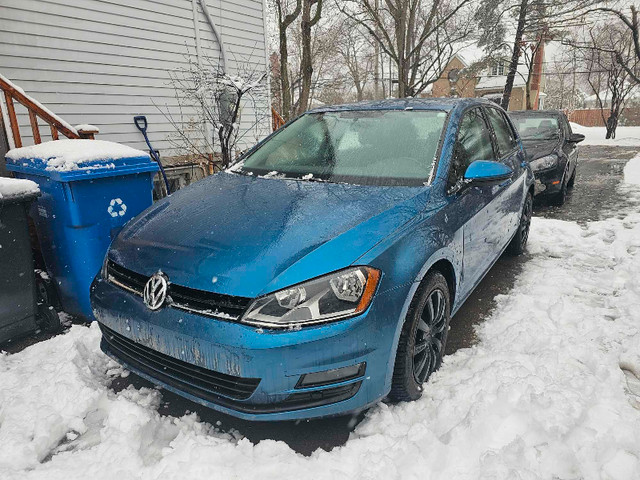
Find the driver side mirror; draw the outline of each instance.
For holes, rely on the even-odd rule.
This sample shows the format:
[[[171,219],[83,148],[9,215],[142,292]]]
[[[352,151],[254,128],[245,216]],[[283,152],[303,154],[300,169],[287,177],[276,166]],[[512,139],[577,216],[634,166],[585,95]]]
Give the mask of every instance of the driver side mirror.
[[[584,139],[585,141],[585,135],[577,133],[573,133],[569,136],[568,141],[569,142],[574,143],[578,143],[583,141]]]
[[[464,175],[465,182],[469,184],[480,184],[487,185],[496,184],[508,179],[513,175],[513,170],[501,162],[485,160],[476,160],[469,165]]]

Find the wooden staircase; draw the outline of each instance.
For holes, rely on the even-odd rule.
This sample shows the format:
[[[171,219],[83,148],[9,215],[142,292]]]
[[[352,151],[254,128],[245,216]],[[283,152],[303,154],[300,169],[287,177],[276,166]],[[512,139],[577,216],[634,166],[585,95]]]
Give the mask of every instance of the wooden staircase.
[[[23,144],[14,101],[23,106],[28,111],[34,144],[40,144],[42,140],[38,123],[39,118],[49,125],[52,140],[58,140],[61,134],[70,139],[94,139],[99,130],[83,129],[78,130],[70,125],[27,94],[20,88],[0,74],[0,84],[6,107],[6,117],[0,101],[0,128],[5,132],[9,148],[21,148]]]
[[[275,131],[280,128],[286,123],[283,117],[277,112],[273,106],[271,107],[272,119],[272,131]]]

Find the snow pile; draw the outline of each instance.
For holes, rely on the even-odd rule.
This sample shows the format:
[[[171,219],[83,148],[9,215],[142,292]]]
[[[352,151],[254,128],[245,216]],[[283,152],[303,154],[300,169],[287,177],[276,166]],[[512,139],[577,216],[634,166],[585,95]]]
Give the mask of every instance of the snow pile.
[[[571,128],[574,133],[584,134],[586,139],[578,145],[599,145],[622,146],[640,146],[640,126],[620,126],[616,128],[616,139],[606,139],[606,127],[587,127],[571,122]]]
[[[446,358],[442,368],[426,386],[422,400],[389,407],[383,404],[373,408],[345,445],[330,452],[318,450],[309,458],[297,454],[282,442],[264,441],[256,445],[199,421],[193,413],[180,418],[159,416],[160,392],[130,387],[116,394],[107,388],[110,379],[123,373],[119,366],[99,352],[99,328],[74,326],[69,333],[30,347],[19,354],[0,356],[0,479],[169,479],[200,478],[280,480],[284,478],[327,479],[579,479],[638,480],[640,472],[640,214],[630,208],[625,217],[582,225],[535,217],[530,238],[529,257],[510,294],[498,297],[496,309],[478,330],[479,343]],[[640,161],[637,157],[628,171],[632,182]],[[640,189],[629,182],[624,188],[638,196]]]
[[[624,170],[624,182],[628,185],[640,185],[640,154],[639,156],[626,163]]]
[[[8,198],[20,196],[28,194],[37,194],[39,191],[39,187],[35,182],[24,179],[17,179],[4,177],[0,177],[0,198]]]
[[[126,158],[149,157],[147,153],[122,144],[101,140],[79,139],[63,139],[11,150],[6,154],[6,158],[15,162],[30,161],[39,162],[44,160],[46,164],[46,170],[57,171],[68,171],[80,169],[114,168],[113,164],[97,163],[109,160],[116,160]]]

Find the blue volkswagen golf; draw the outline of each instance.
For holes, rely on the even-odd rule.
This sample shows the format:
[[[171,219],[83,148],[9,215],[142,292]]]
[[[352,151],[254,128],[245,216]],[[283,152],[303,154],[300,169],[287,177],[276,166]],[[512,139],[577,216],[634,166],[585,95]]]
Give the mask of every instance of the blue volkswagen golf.
[[[103,333],[101,348],[127,368],[169,390],[222,412],[252,420],[287,420],[335,415],[361,410],[387,397],[397,402],[418,399],[424,382],[441,365],[450,319],[504,251],[519,255],[527,242],[532,209],[533,177],[517,134],[502,108],[478,99],[403,99],[314,109],[297,118],[249,151],[237,165],[166,197],[126,225],[111,246],[92,288],[92,306]]]

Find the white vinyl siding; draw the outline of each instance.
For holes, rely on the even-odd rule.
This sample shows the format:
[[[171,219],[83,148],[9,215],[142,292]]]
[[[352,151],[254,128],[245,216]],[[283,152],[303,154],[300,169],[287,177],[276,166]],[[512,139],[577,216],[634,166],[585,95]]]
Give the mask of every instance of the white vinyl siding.
[[[172,114],[177,121],[179,109],[168,73],[187,64],[186,54],[196,54],[195,33],[191,0],[1,0],[0,5],[0,72],[72,125],[86,123],[98,126],[101,130],[98,138],[124,143],[137,148],[146,149],[142,136],[133,124],[133,116],[143,114],[149,119],[149,136],[154,146],[164,155],[176,155],[182,153],[171,150],[167,137],[175,130],[159,108]],[[207,6],[225,47],[228,71],[233,73],[235,61],[249,62],[266,71],[266,62],[262,0],[207,0]],[[202,8],[198,4],[198,20],[203,54],[216,62],[220,57],[220,48]],[[24,113],[20,115],[21,131],[25,145],[32,143],[28,118]],[[269,132],[268,104],[266,100],[259,108],[264,117],[260,132],[260,138]],[[242,126],[250,125],[254,122],[253,106],[243,107]],[[48,128],[41,128],[43,140],[49,140]],[[252,134],[243,147],[256,142]],[[18,113],[25,112],[21,106],[17,106]]]

